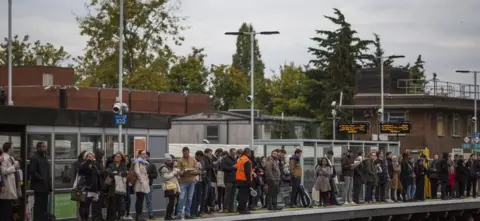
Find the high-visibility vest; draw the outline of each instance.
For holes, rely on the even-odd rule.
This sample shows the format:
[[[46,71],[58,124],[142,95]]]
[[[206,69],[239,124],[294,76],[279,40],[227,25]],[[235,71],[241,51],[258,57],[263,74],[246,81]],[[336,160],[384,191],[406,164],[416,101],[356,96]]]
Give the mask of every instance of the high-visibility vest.
[[[249,180],[253,180],[252,168],[252,164],[250,160],[247,156],[244,155],[238,159],[237,162],[236,180],[245,181],[247,181],[247,179],[245,171],[245,163],[250,162],[251,167],[250,169],[250,173],[251,179]]]

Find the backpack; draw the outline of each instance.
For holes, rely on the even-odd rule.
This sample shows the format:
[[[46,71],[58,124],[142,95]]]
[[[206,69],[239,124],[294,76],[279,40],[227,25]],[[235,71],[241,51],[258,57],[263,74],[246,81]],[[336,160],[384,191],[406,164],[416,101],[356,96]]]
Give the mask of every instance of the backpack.
[[[298,192],[298,196],[299,200],[298,201],[300,205],[301,206],[305,208],[311,207],[312,203],[312,199],[311,198],[307,191],[305,189],[303,185],[300,185]]]
[[[137,175],[134,170],[135,164],[132,164],[132,165],[127,175],[127,183],[132,184],[130,185],[135,185],[136,182],[138,178]]]

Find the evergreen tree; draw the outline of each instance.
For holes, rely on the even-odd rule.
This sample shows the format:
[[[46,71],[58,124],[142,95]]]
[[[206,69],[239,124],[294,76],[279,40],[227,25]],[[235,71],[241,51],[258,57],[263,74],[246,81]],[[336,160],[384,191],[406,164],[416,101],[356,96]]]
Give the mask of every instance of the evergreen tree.
[[[269,84],[268,79],[265,79],[264,72],[265,66],[261,58],[261,54],[259,49],[259,45],[257,40],[255,37],[254,42],[254,92],[255,98],[254,100],[255,108],[265,111],[270,99],[270,95],[266,92],[266,84]],[[236,43],[236,51],[232,58],[232,68],[236,69],[241,73],[248,77],[248,85],[250,85],[251,57],[251,40],[249,35],[238,35]],[[240,28],[238,32],[254,32],[255,30],[251,24],[243,23]]]
[[[380,37],[378,34],[374,33],[374,40],[373,44],[375,48],[375,50],[374,54],[372,54],[370,60],[369,58],[369,63],[366,64],[366,67],[373,68],[379,68],[380,66],[380,59],[378,58],[385,56],[385,53],[381,45],[381,42]],[[384,65],[384,67],[392,67],[393,61],[393,59],[389,58],[388,58],[383,61]]]
[[[317,118],[324,122],[322,125],[322,136],[329,138],[332,136],[332,129],[331,120],[329,120],[331,109],[330,105],[332,101],[338,101],[341,91],[344,95],[343,100],[343,104],[352,104],[355,88],[355,73],[361,66],[359,62],[363,56],[362,55],[368,50],[368,46],[374,42],[367,40],[363,40],[357,37],[357,33],[346,20],[344,16],[339,9],[334,9],[335,17],[324,16],[338,27],[335,31],[323,30],[318,30],[315,32],[319,35],[311,39],[317,44],[316,48],[311,47],[307,50],[316,58],[310,61],[315,65],[317,70],[311,71],[306,75],[310,77],[310,86],[313,86],[311,96],[307,98],[310,108]],[[339,111],[339,117],[344,117]],[[316,90],[321,90],[321,92],[312,92]],[[310,76],[312,75],[323,75],[321,76]],[[323,95],[318,98],[317,95]]]
[[[418,55],[418,56],[413,66],[409,67],[411,65],[407,64],[408,69],[409,77],[411,80],[409,87],[410,87],[411,92],[424,92],[424,87],[426,83],[425,76],[425,72],[424,67],[425,61],[423,60],[421,55]]]

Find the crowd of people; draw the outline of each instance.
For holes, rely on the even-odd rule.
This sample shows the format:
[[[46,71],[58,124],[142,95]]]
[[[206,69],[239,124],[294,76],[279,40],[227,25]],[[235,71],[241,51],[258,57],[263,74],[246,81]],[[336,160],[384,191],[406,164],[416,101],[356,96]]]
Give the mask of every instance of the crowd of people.
[[[255,157],[254,152],[247,148],[243,149],[213,150],[208,148],[203,151],[196,151],[193,158],[188,147],[184,147],[179,158],[165,153],[165,162],[159,168],[149,160],[150,154],[146,151],[138,151],[133,158],[119,152],[105,158],[102,149],[94,152],[83,151],[74,166],[72,177],[74,181],[71,199],[78,202],[78,220],[104,220],[102,209],[107,209],[106,219],[110,221],[125,220],[143,221],[143,205],[147,204],[147,215],[149,219],[155,219],[152,204],[152,184],[155,179],[160,178],[167,203],[164,220],[172,220],[182,218],[191,219],[218,212],[248,214],[253,210],[263,208],[274,211],[283,209],[278,202],[288,207],[343,205],[337,201],[339,191],[338,180],[333,151],[328,151],[326,155],[319,159],[315,168],[311,196],[313,203],[305,203],[310,199],[301,184],[302,172],[302,152],[299,148],[289,157],[283,149],[272,150],[269,157]],[[444,153],[441,159],[436,154],[431,161],[422,155],[417,159],[406,153],[399,157],[391,154],[373,151],[364,158],[363,152],[348,150],[341,159],[341,176],[343,180],[343,204],[357,204],[362,203],[423,201],[428,196],[436,200],[439,188],[443,200],[454,198],[476,197],[477,181],[480,177],[480,161],[473,153],[468,160],[461,156]],[[12,221],[14,201],[21,197],[20,184],[21,179],[19,163],[12,157],[13,149],[11,143],[5,143],[0,154],[1,175],[0,180],[0,221]],[[30,159],[29,171],[31,188],[34,192],[34,220],[44,221],[48,220],[47,208],[49,195],[52,190],[50,168],[46,154],[46,145],[39,141],[36,154]],[[135,219],[130,214],[133,193],[135,197]],[[363,200],[359,200],[363,189],[365,189]],[[424,189],[430,189],[431,193],[425,193]]]

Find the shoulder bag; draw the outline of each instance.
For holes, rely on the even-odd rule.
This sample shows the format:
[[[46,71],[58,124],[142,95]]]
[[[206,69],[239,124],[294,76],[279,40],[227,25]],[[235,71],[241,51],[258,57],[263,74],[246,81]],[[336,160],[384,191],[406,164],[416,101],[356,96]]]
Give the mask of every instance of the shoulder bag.
[[[128,173],[127,178],[127,182],[132,185],[134,185],[136,182],[138,178],[137,174],[135,173],[134,168],[136,165],[137,164],[133,164]]]

